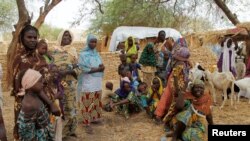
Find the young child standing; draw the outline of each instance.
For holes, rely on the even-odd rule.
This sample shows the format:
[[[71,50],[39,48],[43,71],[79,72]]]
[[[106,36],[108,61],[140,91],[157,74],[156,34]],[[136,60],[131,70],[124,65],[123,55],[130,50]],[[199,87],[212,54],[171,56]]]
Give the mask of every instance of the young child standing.
[[[17,124],[18,122],[18,126],[19,140],[22,141],[31,141],[35,140],[40,141],[53,141],[54,139],[54,130],[52,125],[50,122],[49,114],[42,101],[38,96],[38,92],[39,94],[43,89],[43,81],[42,76],[39,72],[32,69],[28,69],[27,71],[21,72],[20,77],[19,79],[22,86],[22,88],[26,91],[23,93],[18,93],[19,96],[24,95],[24,98],[23,98],[21,110],[18,117]]]
[[[139,75],[139,71],[137,70],[141,70],[141,68],[140,64],[136,62],[137,58],[137,56],[138,55],[134,54],[132,55],[131,56],[131,61],[130,66],[132,73],[133,80],[136,81],[141,82],[140,76]]]
[[[107,83],[106,81],[105,89],[102,96],[102,104],[104,105],[103,109],[108,112],[112,110],[110,107],[111,97],[112,99],[115,95],[116,94],[112,92],[113,90],[113,83],[108,81]]]
[[[131,64],[127,63],[127,58],[125,54],[121,54],[120,57],[121,64],[118,66],[118,73],[122,78],[123,76],[121,75],[124,75],[123,72],[124,71],[128,70],[131,71],[130,65]]]

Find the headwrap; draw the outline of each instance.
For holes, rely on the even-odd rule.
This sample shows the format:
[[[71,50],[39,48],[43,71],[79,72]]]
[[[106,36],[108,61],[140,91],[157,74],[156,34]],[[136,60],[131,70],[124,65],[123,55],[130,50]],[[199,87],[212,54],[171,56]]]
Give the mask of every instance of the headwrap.
[[[151,66],[155,67],[156,65],[156,61],[155,54],[153,50],[154,44],[150,42],[150,43],[147,44],[143,51],[139,60],[139,63],[145,66]],[[152,49],[152,52],[147,51],[150,49]]]
[[[191,105],[195,113],[196,111],[197,113],[197,109],[199,112],[202,112],[202,114],[207,115],[211,113],[211,106],[212,102],[211,97],[208,91],[204,91],[204,93],[201,97],[197,98],[194,96],[193,95],[191,92],[187,92],[184,96],[185,99],[190,100],[192,101],[192,105]],[[201,86],[205,87],[204,82],[202,80],[198,79],[195,80],[189,84],[189,88],[187,89],[191,89],[196,85],[203,85]]]
[[[178,48],[174,48],[173,53],[173,58],[180,61],[188,61],[189,57],[190,57],[190,53],[188,48],[184,47],[180,47]]]
[[[138,50],[137,51],[137,46],[136,46],[134,37],[130,36],[130,37],[129,36],[125,42],[125,53],[129,55],[133,54],[137,54]],[[132,39],[133,43],[132,48],[131,46],[129,50],[128,47],[129,49],[128,40],[129,38],[133,38]],[[130,63],[131,61],[130,57],[127,57],[127,63]]]
[[[67,29],[68,30],[64,30],[59,33],[57,40],[57,45],[60,46],[61,46],[62,38],[65,32],[69,32],[69,33],[71,37],[71,41],[72,39],[71,43],[72,43],[74,39],[74,35],[72,31],[71,33],[71,31]]]
[[[58,36],[57,42],[57,46],[54,46],[54,47],[56,50],[65,51],[70,54],[70,55],[75,57],[77,60],[78,56],[76,49],[70,45],[64,46],[64,47],[63,49],[61,45],[62,39],[62,38],[65,32],[69,32],[69,33],[71,37],[71,44],[72,44],[74,40],[74,36],[73,32],[72,32],[69,30],[65,30],[61,32],[60,33]]]
[[[231,38],[227,38],[224,44],[223,49],[223,59],[222,68],[222,72],[230,72],[230,70],[235,68],[235,50],[234,52],[235,45],[233,41],[230,47],[227,47],[227,44],[229,40],[233,40]]]
[[[174,47],[175,49],[175,46],[183,47],[187,47],[185,48],[189,47],[187,45],[187,43],[185,39],[186,38],[181,38],[177,39],[177,40],[174,45]]]
[[[77,99],[79,98],[83,81],[83,77],[84,73],[87,73],[91,71],[91,68],[98,68],[101,63],[102,65],[102,61],[101,58],[99,54],[96,50],[97,49],[91,49],[89,46],[90,41],[94,39],[97,39],[97,37],[91,34],[90,33],[87,37],[86,44],[85,44],[86,46],[81,50],[78,61],[78,65],[81,70],[83,70],[79,76],[78,79],[78,83],[77,90],[78,94]],[[97,72],[95,73],[91,73],[90,75],[94,77],[101,77],[103,76],[103,72]]]
[[[160,83],[160,88],[159,86],[158,93],[161,95],[163,93],[163,89],[162,80],[158,77],[154,77],[157,78]],[[153,92],[152,88],[150,88],[149,93],[152,94]],[[151,82],[151,85],[153,85],[153,82],[154,78]]]
[[[34,86],[42,76],[40,73],[40,72],[37,71],[32,69],[28,69],[25,73],[23,77],[22,76],[22,80],[21,82],[22,88],[20,92],[19,91],[18,95],[21,96],[25,95],[25,90],[26,90]]]

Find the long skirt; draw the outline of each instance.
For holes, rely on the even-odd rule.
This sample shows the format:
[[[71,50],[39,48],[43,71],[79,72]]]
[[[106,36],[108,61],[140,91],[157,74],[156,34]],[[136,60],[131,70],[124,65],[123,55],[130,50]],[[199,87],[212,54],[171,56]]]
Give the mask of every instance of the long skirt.
[[[166,88],[165,88],[160,100],[161,101],[159,101],[154,114],[158,117],[159,117],[163,118],[169,109],[171,104],[172,100],[173,97],[171,93],[172,89],[171,88],[171,83],[173,83],[169,80],[168,79],[167,86]]]
[[[77,107],[76,100],[76,89],[72,86],[64,89],[64,91],[65,95],[63,100],[64,106],[64,120],[62,121],[63,123],[63,129],[62,134],[63,132],[63,137],[69,136],[76,133],[75,132],[77,127],[77,115],[76,111]]]
[[[44,105],[42,105],[39,111],[34,113],[33,115],[29,114],[29,115],[26,114],[22,111],[20,111],[17,122],[18,124],[19,141],[54,141],[54,130],[53,126],[50,122],[49,114],[47,110]]]
[[[102,108],[101,95],[101,91],[98,91],[94,92],[85,92],[81,93],[80,103],[80,109],[82,116],[83,120],[83,124],[87,125],[91,123],[92,121],[96,121],[101,118]]]

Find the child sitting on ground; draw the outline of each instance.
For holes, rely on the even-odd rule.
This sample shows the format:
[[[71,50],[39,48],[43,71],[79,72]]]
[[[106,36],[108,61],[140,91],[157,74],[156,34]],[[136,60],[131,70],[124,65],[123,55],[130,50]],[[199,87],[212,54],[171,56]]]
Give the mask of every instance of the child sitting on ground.
[[[146,110],[147,114],[151,113],[150,112],[148,104],[148,93],[147,84],[145,82],[141,82],[138,86],[138,96],[140,99],[142,107]]]
[[[105,90],[103,92],[102,99],[102,103],[104,106],[103,105],[103,110],[108,112],[112,111],[111,107],[110,106],[111,97],[112,99],[115,95],[116,94],[112,92],[113,90],[113,83],[108,81],[107,83],[106,81]]]
[[[42,92],[43,88],[43,80],[42,76],[39,72],[32,69],[29,69],[26,71],[21,72],[19,80],[22,86],[22,88],[26,91],[23,93],[19,93],[19,95],[24,95],[24,98],[23,98],[21,110],[18,117],[17,124],[18,122],[18,126],[19,140],[21,141],[42,140],[50,141],[54,141],[54,130],[51,123],[50,122],[49,114],[43,103],[43,101],[39,98],[38,93]]]

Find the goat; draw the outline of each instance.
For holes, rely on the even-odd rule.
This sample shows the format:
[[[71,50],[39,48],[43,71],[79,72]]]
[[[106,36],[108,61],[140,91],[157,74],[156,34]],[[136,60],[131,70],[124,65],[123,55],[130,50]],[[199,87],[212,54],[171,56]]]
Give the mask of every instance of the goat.
[[[239,87],[240,90],[238,94],[238,103],[241,95],[242,96],[243,96],[249,99],[249,105],[250,103],[250,78],[245,78],[235,81],[235,86]]]

